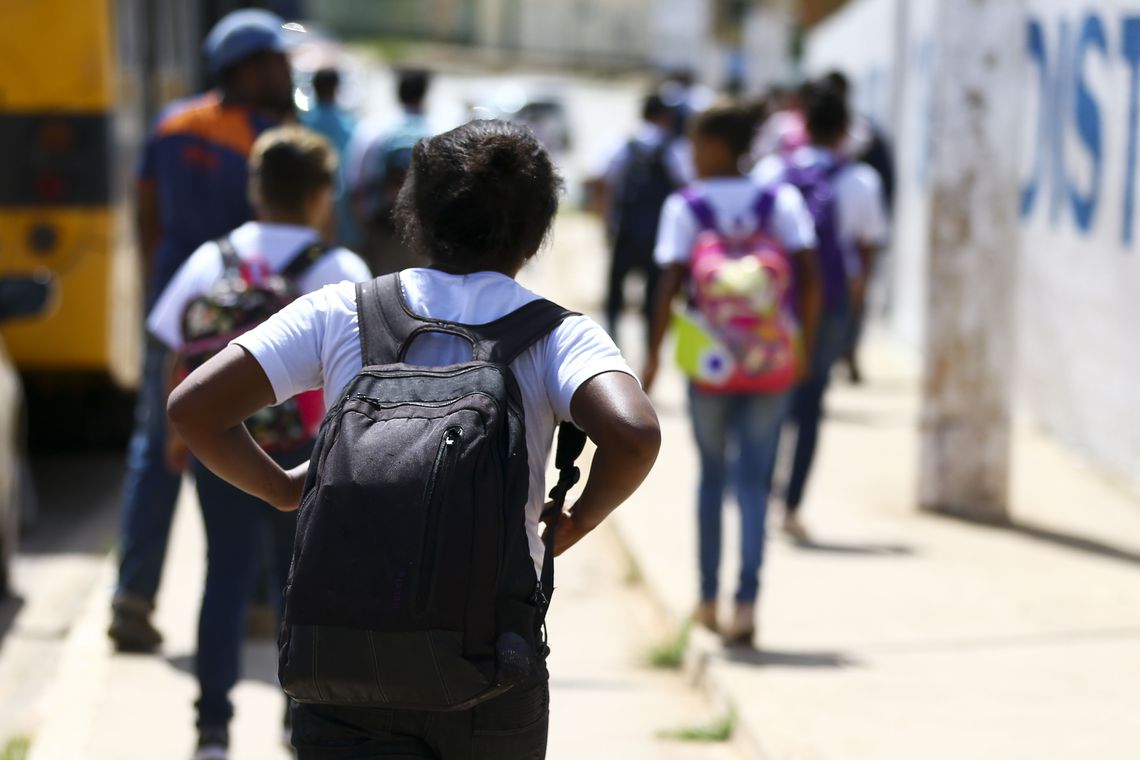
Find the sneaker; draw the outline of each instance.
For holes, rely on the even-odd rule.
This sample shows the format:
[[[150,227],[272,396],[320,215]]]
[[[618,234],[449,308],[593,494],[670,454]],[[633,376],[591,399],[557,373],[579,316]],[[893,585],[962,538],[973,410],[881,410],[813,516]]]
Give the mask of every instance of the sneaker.
[[[698,606],[693,615],[693,619],[697,624],[714,633],[718,632],[717,611],[716,601],[703,601]]]
[[[112,603],[112,621],[108,631],[109,637],[113,640],[116,651],[124,653],[154,653],[164,640],[161,634],[150,622],[150,616],[153,611],[153,605],[140,597],[125,595],[117,595]]]
[[[198,746],[191,760],[228,760],[228,730],[224,728],[208,728],[199,730]]]
[[[755,620],[756,614],[756,607],[754,603],[737,603],[734,610],[734,614],[730,625],[723,630],[723,640],[726,646],[739,646],[754,647],[756,630]]]

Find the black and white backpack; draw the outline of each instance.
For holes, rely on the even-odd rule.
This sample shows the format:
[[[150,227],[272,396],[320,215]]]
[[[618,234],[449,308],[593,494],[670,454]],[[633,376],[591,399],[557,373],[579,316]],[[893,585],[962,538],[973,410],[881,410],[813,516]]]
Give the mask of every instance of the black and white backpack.
[[[525,522],[529,477],[523,405],[509,364],[573,313],[541,299],[491,323],[475,326],[423,319],[407,309],[397,273],[356,285],[363,367],[325,419],[317,440],[302,499],[280,644],[279,676],[286,693],[300,702],[421,710],[462,710],[500,694],[534,674],[546,654],[542,622],[553,587],[553,524],[546,534],[546,555],[539,582],[529,550]],[[441,368],[404,364],[409,345],[427,331],[461,336],[473,345],[473,361]],[[557,458],[561,478],[550,495],[560,507],[579,474],[574,462],[586,440],[574,426],[561,426]]]

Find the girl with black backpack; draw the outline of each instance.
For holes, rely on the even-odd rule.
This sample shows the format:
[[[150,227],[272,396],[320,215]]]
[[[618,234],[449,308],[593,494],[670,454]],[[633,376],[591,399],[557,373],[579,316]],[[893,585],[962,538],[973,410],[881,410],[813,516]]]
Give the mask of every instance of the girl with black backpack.
[[[384,511],[418,520],[419,496],[394,501],[365,484],[421,465],[408,451],[375,448],[367,433],[341,455],[355,467],[354,476],[331,477],[322,443],[316,465],[285,470],[263,454],[239,423],[252,412],[304,390],[322,387],[331,412],[321,433],[330,451],[337,446],[329,432],[346,433],[345,408],[356,408],[355,419],[382,440],[397,405],[344,388],[359,388],[362,376],[389,378],[400,373],[392,365],[361,368],[383,324],[418,323],[416,335],[388,335],[411,376],[439,375],[486,369],[484,336],[512,322],[521,309],[549,313],[540,298],[515,282],[515,274],[537,253],[553,222],[561,183],[547,153],[527,130],[507,122],[477,121],[418,143],[396,210],[404,235],[433,263],[361,286],[332,286],[302,298],[222,351],[174,390],[169,407],[171,421],[204,464],[225,479],[285,511],[297,509],[303,493],[302,525],[317,525],[326,509],[343,509],[347,519],[375,526],[382,541]],[[382,757],[522,759],[545,757],[549,704],[544,641],[537,652],[524,651],[531,632],[525,631],[485,658],[472,657],[467,681],[486,680],[490,687],[464,702],[444,687],[435,710],[385,702],[385,685],[411,693],[413,687],[392,675],[424,648],[441,653],[446,669],[463,664],[446,651],[449,632],[402,630],[453,611],[437,608],[438,599],[461,580],[449,575],[447,590],[422,583],[425,564],[396,564],[370,598],[377,631],[293,616],[288,638],[308,636],[320,657],[336,658],[313,632],[342,637],[349,657],[368,639],[407,643],[412,656],[384,647],[370,650],[375,657],[345,662],[339,680],[313,667],[315,685],[285,685],[308,700],[294,706],[293,742],[301,759]],[[557,423],[573,422],[598,448],[581,496],[558,520],[552,548],[555,556],[575,544],[634,492],[653,466],[661,436],[653,408],[607,332],[587,317],[567,314],[509,362],[508,395],[525,424],[525,445],[507,458],[525,458],[520,534],[522,563],[505,563],[503,584],[533,588],[538,622],[546,606],[540,578],[548,563],[543,531],[546,465]],[[464,453],[480,429],[471,413],[441,430],[429,482],[438,485],[446,474],[466,472]],[[426,506],[439,510],[418,554],[422,557],[436,537],[449,535],[447,521],[467,518],[452,510],[470,501],[470,493],[454,489],[441,505],[432,491],[423,494]],[[360,535],[346,529],[342,537],[294,557],[293,582],[305,571],[298,559],[334,563]],[[406,432],[416,417],[427,430],[442,413],[439,404],[423,398],[422,409],[399,416],[398,425]],[[288,676],[306,655],[283,639],[282,672]],[[353,578],[330,578],[328,596],[351,592]],[[471,528],[470,552],[482,551],[487,525]],[[449,675],[423,670],[422,681],[455,686]],[[487,420],[503,413],[496,400],[482,405]],[[357,502],[359,488],[374,505],[371,512]],[[512,682],[501,677],[507,660],[515,665]],[[324,493],[344,489],[344,500],[329,502]],[[375,673],[374,681],[349,683],[362,672]],[[393,295],[389,300],[357,299],[369,293]],[[514,535],[509,524],[489,535]]]

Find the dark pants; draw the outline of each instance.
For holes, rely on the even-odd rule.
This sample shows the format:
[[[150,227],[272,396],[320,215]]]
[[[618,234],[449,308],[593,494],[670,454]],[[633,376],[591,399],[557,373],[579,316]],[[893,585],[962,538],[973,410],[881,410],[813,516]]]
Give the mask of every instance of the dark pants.
[[[821,319],[812,358],[810,374],[793,392],[788,421],[795,429],[795,450],[785,493],[785,503],[788,510],[794,513],[800,506],[814,459],[823,412],[823,402],[829,383],[832,366],[842,355],[846,347],[850,328],[850,318],[847,310],[825,313]]]
[[[129,444],[120,531],[121,554],[116,595],[135,597],[153,603],[159,585],[172,519],[181,481],[181,474],[169,471],[165,462],[167,361],[168,351],[154,338],[146,343],[142,379],[138,397],[134,430]]]
[[[279,608],[291,558],[296,524],[296,513],[283,513],[217,477],[198,462],[194,462],[193,469],[205,527],[207,547],[207,572],[199,622],[196,667],[201,694],[197,703],[199,729],[226,727],[234,714],[229,694],[239,677],[247,608],[256,582],[261,579],[266,557],[270,559],[271,600]],[[307,446],[298,451],[274,457],[282,466],[290,467],[305,461],[312,448]]]
[[[606,325],[610,335],[616,339],[619,318],[624,308],[624,284],[628,275],[634,272],[641,272],[646,279],[644,299],[642,307],[647,346],[649,341],[654,303],[660,271],[654,262],[652,249],[646,250],[633,250],[619,246],[615,246],[611,262],[606,303]]]
[[[294,703],[292,710],[292,740],[299,760],[366,760],[370,758],[401,758],[405,760],[541,760],[545,758],[549,723],[549,689],[545,669],[530,686],[521,685],[503,695],[469,710],[458,712],[426,712],[326,706]]]

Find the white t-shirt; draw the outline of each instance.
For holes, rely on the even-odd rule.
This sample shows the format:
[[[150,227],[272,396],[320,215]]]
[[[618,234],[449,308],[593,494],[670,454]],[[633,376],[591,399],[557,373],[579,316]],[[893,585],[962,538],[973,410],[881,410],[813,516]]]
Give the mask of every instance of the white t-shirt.
[[[886,244],[888,232],[886,213],[882,199],[881,181],[875,170],[863,163],[849,163],[834,176],[833,185],[836,200],[838,235],[843,247],[849,250],[857,246],[881,247]],[[812,146],[805,146],[794,152],[790,158],[792,165],[804,167],[835,164],[836,158],[831,151]],[[788,161],[780,156],[771,156],[759,162],[752,172],[752,176],[762,184],[769,184],[779,180],[786,171]]]
[[[748,177],[726,177],[698,181],[689,186],[704,197],[716,218],[718,229],[726,233],[745,234],[755,230],[758,220],[754,208],[763,186]],[[655,258],[659,265],[687,264],[691,257],[691,250],[702,228],[691,208],[681,193],[675,193],[666,200],[660,219]],[[814,247],[816,243],[814,223],[800,192],[789,184],[777,189],[770,223],[772,232],[789,254]]]
[[[557,423],[571,420],[570,402],[577,389],[590,378],[613,371],[634,375],[609,335],[589,317],[579,316],[570,318],[510,364],[521,391],[524,410],[530,479],[526,521],[531,555],[539,574],[545,549],[539,534],[539,521],[545,501],[545,470]],[[278,403],[305,390],[323,388],[327,406],[333,405],[362,366],[354,284],[340,283],[302,297],[262,325],[234,340],[258,361],[272,385]],[[540,297],[503,274],[487,272],[456,276],[427,268],[403,270],[401,279],[407,306],[416,314],[441,320],[477,325],[493,321]],[[457,336],[429,333],[418,338],[408,352],[407,363],[425,366],[442,366],[471,360],[470,344]]]
[[[205,294],[223,273],[223,264],[218,246],[212,241],[201,245],[181,266],[157,300],[147,320],[148,330],[174,351],[183,347],[182,320],[187,306],[193,299]],[[231,232],[229,238],[239,256],[245,261],[262,262],[273,272],[279,272],[307,245],[319,239],[314,229],[302,226],[248,222]],[[369,279],[371,275],[367,265],[355,254],[345,248],[335,248],[328,251],[298,278],[297,285],[299,292],[307,293],[328,285],[346,280],[353,282]]]

